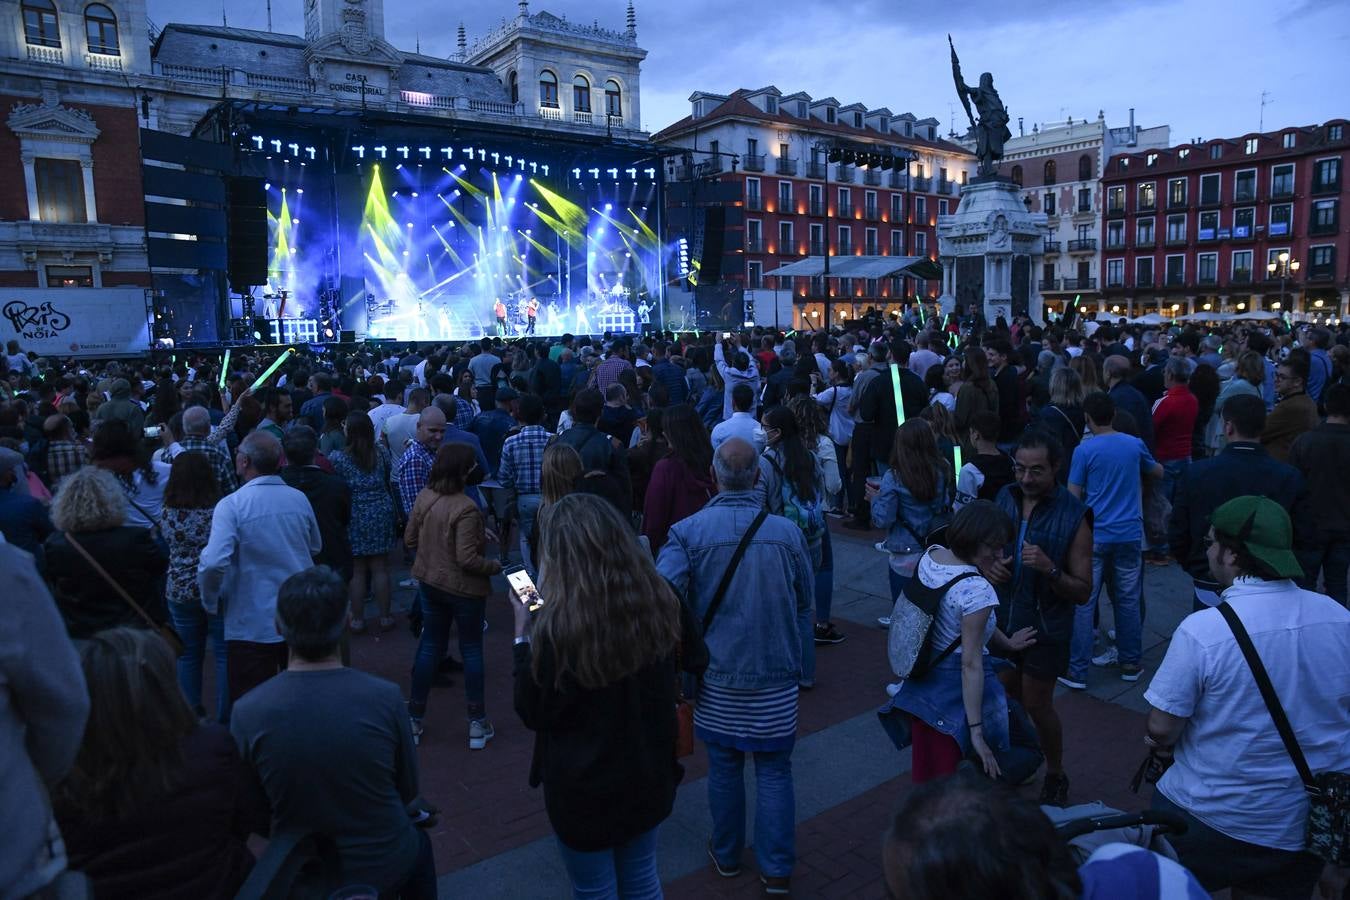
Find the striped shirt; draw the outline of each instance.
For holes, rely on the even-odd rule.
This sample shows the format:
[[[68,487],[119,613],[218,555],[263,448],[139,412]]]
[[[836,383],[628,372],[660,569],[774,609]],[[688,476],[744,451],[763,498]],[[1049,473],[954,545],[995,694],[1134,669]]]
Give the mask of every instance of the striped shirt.
[[[790,749],[796,739],[799,687],[795,682],[782,687],[751,690],[740,690],[706,682],[700,688],[694,718],[697,735],[704,741],[747,751],[769,752]]]

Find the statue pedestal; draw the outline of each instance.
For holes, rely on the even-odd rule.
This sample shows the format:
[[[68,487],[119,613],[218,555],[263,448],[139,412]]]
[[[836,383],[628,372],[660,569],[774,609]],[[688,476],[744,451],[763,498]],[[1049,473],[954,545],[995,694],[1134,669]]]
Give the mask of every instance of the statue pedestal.
[[[974,178],[962,190],[960,204],[955,214],[939,217],[937,227],[939,254],[943,269],[943,288],[939,301],[943,314],[952,312],[958,304],[966,312],[982,307],[986,321],[992,325],[996,318],[1029,315],[1035,322],[1043,323],[1043,303],[1037,286],[1045,240],[1049,233],[1046,214],[1028,212],[1015,182],[996,176]]]

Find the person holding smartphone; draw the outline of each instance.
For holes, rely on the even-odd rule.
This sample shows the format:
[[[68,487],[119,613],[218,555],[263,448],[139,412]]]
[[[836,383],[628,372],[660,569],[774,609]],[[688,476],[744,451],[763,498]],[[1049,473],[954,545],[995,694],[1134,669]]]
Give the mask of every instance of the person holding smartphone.
[[[683,769],[676,759],[676,668],[700,673],[709,659],[698,626],[612,504],[594,495],[573,493],[540,509],[537,589],[515,571],[509,579],[515,618],[514,705],[524,725],[537,733],[529,784],[543,787],[546,807],[576,897],[655,898],[662,896],[656,860],[657,826],[669,816]]]
[[[447,443],[440,447],[424,487],[414,501],[405,532],[405,543],[417,551],[411,574],[420,582],[425,597],[423,628],[414,665],[408,706],[414,740],[420,742],[430,686],[447,648],[451,623],[458,622],[459,643],[465,670],[465,688],[469,719],[468,738],[469,750],[482,750],[495,733],[485,713],[483,627],[486,599],[491,590],[489,577],[501,571],[501,561],[486,556],[486,525],[481,509],[465,492],[466,487],[483,479],[473,446],[461,443]]]

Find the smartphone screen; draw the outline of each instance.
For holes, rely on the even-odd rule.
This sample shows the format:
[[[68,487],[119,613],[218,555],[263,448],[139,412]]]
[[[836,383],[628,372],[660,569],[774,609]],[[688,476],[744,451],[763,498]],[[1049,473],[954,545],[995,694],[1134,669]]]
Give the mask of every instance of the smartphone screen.
[[[144,429],[144,436],[147,438],[157,438],[161,433],[161,426],[146,426]]]
[[[536,586],[523,566],[514,566],[504,571],[509,586],[519,601],[528,608],[530,612],[535,612],[544,604]]]

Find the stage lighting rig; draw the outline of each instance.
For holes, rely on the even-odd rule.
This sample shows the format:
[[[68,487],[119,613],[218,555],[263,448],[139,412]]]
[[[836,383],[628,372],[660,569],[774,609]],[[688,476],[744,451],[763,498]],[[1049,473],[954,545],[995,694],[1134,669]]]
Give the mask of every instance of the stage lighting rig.
[[[425,159],[430,160],[432,152],[432,148],[428,146],[425,146],[418,149],[419,153],[423,154]]]
[[[364,145],[358,145],[350,147],[352,151],[358,154],[359,158],[364,159],[364,155],[366,149]]]
[[[406,160],[409,158],[410,148],[406,146],[403,146],[395,148],[398,153]]]
[[[440,147],[440,152],[445,156],[446,160],[452,159],[453,155],[453,148],[449,147]]]
[[[374,151],[379,154],[381,160],[386,159],[387,155],[387,147],[382,145],[373,148]]]

